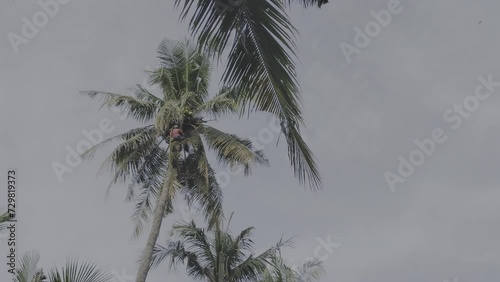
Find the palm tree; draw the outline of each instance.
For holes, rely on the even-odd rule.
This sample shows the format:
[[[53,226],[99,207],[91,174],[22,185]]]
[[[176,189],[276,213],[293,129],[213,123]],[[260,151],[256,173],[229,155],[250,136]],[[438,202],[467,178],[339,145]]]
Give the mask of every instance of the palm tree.
[[[200,228],[193,221],[189,223],[185,223],[173,226],[171,233],[179,239],[170,243],[165,247],[158,244],[155,248],[153,256],[152,266],[156,267],[161,263],[167,259],[170,263],[170,267],[174,268],[180,263],[186,264],[187,273],[192,279],[214,282],[260,281],[269,266],[272,262],[280,248],[289,244],[291,242],[281,240],[274,246],[270,248],[258,255],[253,255],[254,244],[250,237],[254,228],[250,227],[243,230],[237,236],[233,236],[228,229],[224,230],[224,228],[219,224],[207,234],[208,229]]]
[[[210,98],[208,90],[211,67],[208,56],[200,52],[187,41],[175,43],[163,41],[158,48],[158,56],[161,64],[156,70],[149,72],[152,85],[159,85],[162,91],[161,96],[156,96],[138,84],[133,96],[123,95],[100,91],[85,91],[81,93],[93,97],[104,98],[103,106],[118,107],[130,117],[146,125],[108,139],[95,146],[83,154],[84,158],[92,157],[96,150],[113,141],[122,140],[121,144],[116,147],[103,165],[110,167],[114,175],[111,184],[123,181],[130,181],[127,199],[137,201],[133,218],[136,223],[135,236],[139,236],[143,223],[153,214],[152,225],[140,264],[136,282],[144,282],[148,273],[153,252],[160,230],[162,221],[165,215],[173,212],[172,202],[175,196],[180,193],[186,198],[188,204],[201,210],[212,227],[222,214],[222,193],[216,179],[214,170],[208,162],[206,151],[212,149],[220,163],[231,167],[243,165],[245,174],[249,174],[252,164],[268,164],[262,152],[253,150],[251,142],[235,135],[223,132],[211,126],[205,116],[216,119],[227,113],[235,113],[239,111],[239,102],[236,97],[241,96],[241,89],[223,86],[214,97]],[[171,140],[169,133],[174,125],[178,125],[184,132],[185,140]],[[153,211],[153,201],[156,197],[156,204]]]
[[[110,282],[114,281],[111,276],[105,268],[100,267],[95,264],[88,261],[81,262],[77,260],[71,260],[67,262],[65,266],[60,269],[53,267],[48,273],[48,278],[44,273],[43,269],[38,267],[40,256],[38,252],[32,251],[23,255],[20,262],[20,267],[16,271],[13,281],[16,282]]]
[[[322,261],[316,258],[305,261],[298,269],[294,269],[287,264],[281,255],[274,257],[272,261],[271,266],[266,269],[262,278],[259,282],[311,282],[319,280],[324,273],[324,267]]]
[[[225,50],[229,51],[225,71],[222,78],[225,84],[233,87],[237,86],[243,89],[243,93],[248,94],[244,98],[247,103],[252,103],[251,110],[267,111],[276,115],[281,122],[282,131],[287,142],[289,158],[295,173],[301,183],[308,182],[312,189],[321,188],[321,181],[314,157],[311,151],[300,135],[300,127],[303,123],[301,111],[301,101],[294,60],[296,53],[296,46],[294,42],[296,32],[285,10],[293,2],[297,2],[307,7],[315,5],[319,7],[329,2],[326,0],[189,0],[175,0],[175,7],[181,7],[181,19],[185,19],[190,16],[189,24],[192,34],[197,37],[200,46],[209,50],[216,56],[220,57]]]

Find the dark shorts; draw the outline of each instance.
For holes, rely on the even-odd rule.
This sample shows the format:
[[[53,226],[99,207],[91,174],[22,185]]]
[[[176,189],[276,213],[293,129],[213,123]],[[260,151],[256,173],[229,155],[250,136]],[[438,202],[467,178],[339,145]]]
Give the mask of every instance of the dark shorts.
[[[183,136],[176,136],[172,138],[175,140],[183,140],[186,138]]]

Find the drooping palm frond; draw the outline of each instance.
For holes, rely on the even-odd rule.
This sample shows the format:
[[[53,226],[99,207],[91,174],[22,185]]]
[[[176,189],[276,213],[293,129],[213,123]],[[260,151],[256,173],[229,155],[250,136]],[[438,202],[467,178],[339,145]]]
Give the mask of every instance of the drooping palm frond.
[[[154,204],[157,200],[158,194],[162,187],[163,181],[166,175],[167,160],[168,156],[167,150],[161,148],[157,145],[145,158],[140,168],[132,179],[127,196],[127,201],[135,201],[135,208],[132,216],[132,220],[135,225],[132,239],[133,238],[137,238],[141,235],[144,225],[152,215]],[[165,214],[169,214],[173,212],[171,205],[167,205],[168,209]],[[134,195],[138,192],[138,196]]]
[[[10,213],[7,212],[1,215],[0,216],[0,232],[6,229],[6,225],[5,222],[7,222],[11,217]]]
[[[145,88],[140,84],[136,84],[136,87],[132,90],[134,97],[135,97],[140,100],[148,101],[149,102],[154,103],[159,106],[163,103],[163,99],[162,99],[149,91],[149,90]]]
[[[301,183],[309,183],[309,186],[314,189],[318,189],[322,187],[320,172],[315,163],[315,158],[309,147],[303,139],[296,123],[292,120],[288,120],[285,122],[281,122],[282,131],[284,134],[288,147],[288,154],[290,162],[294,170],[294,175],[298,178]]]
[[[121,141],[127,140],[150,129],[153,126],[148,126],[144,127],[136,128],[123,133],[119,134],[109,138],[97,144],[90,148],[86,151],[81,154],[81,158],[85,160],[93,158],[96,152],[112,142]]]
[[[176,0],[175,5],[181,8],[181,19],[185,19],[190,15],[189,25],[193,34],[197,35],[200,46],[220,56],[226,48],[230,48],[224,73],[222,78],[225,85],[232,87],[238,87],[243,91],[246,105],[253,105],[251,110],[267,111],[273,113],[283,122],[288,124],[293,122],[295,131],[299,132],[299,126],[303,123],[301,111],[301,102],[294,61],[296,47],[294,42],[296,30],[289,20],[285,10],[285,5],[290,4],[291,0]],[[301,141],[292,139],[299,135],[293,134],[288,134],[289,157],[301,184],[308,183],[312,189],[321,188],[321,180],[311,151],[304,146],[297,146]],[[326,4],[327,0],[296,0],[307,7],[315,4],[319,6]],[[309,181],[304,178],[306,174]]]
[[[316,258],[314,258],[304,262],[299,269],[297,273],[298,280],[296,281],[301,282],[311,282],[319,280],[321,277],[325,272],[324,268],[323,261],[320,260]]]
[[[160,75],[154,75],[152,81],[165,82],[168,89],[175,89],[175,93],[178,100],[185,94],[191,91],[197,93],[197,98],[192,101],[201,104],[208,96],[209,81],[211,74],[212,68],[208,57],[198,51],[195,46],[187,40],[183,41],[173,41],[165,40],[158,46],[158,58],[160,59]],[[168,71],[169,77],[164,77],[161,73],[165,69]]]

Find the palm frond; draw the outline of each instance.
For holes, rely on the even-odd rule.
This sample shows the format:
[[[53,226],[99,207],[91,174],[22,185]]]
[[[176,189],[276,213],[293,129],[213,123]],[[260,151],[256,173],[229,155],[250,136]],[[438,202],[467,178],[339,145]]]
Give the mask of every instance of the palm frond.
[[[131,182],[127,196],[128,201],[135,200],[135,208],[132,216],[132,220],[135,226],[132,238],[135,239],[141,235],[144,225],[149,219],[153,212],[154,203],[155,203],[162,185],[163,180],[166,174],[167,159],[168,155],[167,151],[158,146],[145,158],[141,167],[137,172]],[[135,191],[137,186],[140,194],[135,198]],[[172,209],[166,212],[171,213]]]
[[[89,261],[83,261],[81,262],[75,259],[73,259],[68,261],[64,267],[62,267],[60,271],[56,268],[52,269],[48,274],[50,282],[109,282],[114,281],[108,270],[97,265]]]
[[[308,183],[312,189],[318,189],[322,188],[321,176],[315,162],[315,158],[312,152],[306,143],[302,138],[297,124],[293,120],[289,120],[286,122],[282,122],[281,125],[288,147],[288,154],[290,162],[294,170],[295,177],[298,177],[300,183],[303,184]]]
[[[89,91],[81,91],[80,94],[88,96],[91,98],[101,98],[103,101],[101,108],[105,106],[110,107],[108,108],[114,107],[119,108],[127,117],[132,118],[140,122],[148,122],[152,120],[155,116],[158,110],[159,106],[156,101],[151,101],[148,99],[139,99],[135,97],[113,93],[91,90]]]
[[[163,103],[163,100],[152,93],[150,92],[140,84],[136,84],[136,88],[133,91],[135,97],[141,100],[147,101],[155,104],[160,107]]]
[[[231,46],[229,53],[226,67],[222,78],[225,85],[232,87],[237,87],[249,95],[244,95],[244,103],[249,106],[251,111],[259,110],[274,113],[284,124],[293,122],[295,130],[299,132],[299,125],[303,123],[300,107],[301,103],[294,61],[296,47],[294,43],[295,30],[289,20],[285,10],[285,3],[290,1],[276,0],[227,0],[210,1],[176,0],[174,5],[182,6],[181,15],[182,20],[191,14],[190,27],[193,33],[198,36],[200,45],[205,47],[215,54],[222,54],[226,47]],[[298,134],[288,134],[289,157],[301,184],[305,183],[306,177],[311,188],[316,189],[321,188],[321,182],[312,153],[302,145],[303,141],[294,139]],[[298,0],[307,7],[313,3],[324,4],[325,0]],[[224,7],[222,13],[219,3],[232,3]]]
[[[159,144],[163,139],[157,138],[156,131],[152,128],[147,129],[132,136],[118,145],[103,163],[100,170],[101,172],[106,168],[110,170],[113,174],[113,177],[111,183],[123,182],[137,173],[149,155]]]
[[[93,158],[96,152],[100,149],[112,142],[116,141],[120,141],[127,140],[139,134],[144,134],[145,131],[150,131],[155,130],[150,126],[144,126],[146,127],[141,127],[130,130],[124,133],[119,134],[109,138],[99,143],[88,149],[88,150],[81,154],[81,158],[85,160]]]
[[[264,158],[262,151],[256,150],[258,151],[253,150],[251,141],[242,139],[235,135],[226,133],[207,125],[203,127],[202,133],[209,147],[215,151],[219,162],[226,164],[232,167],[242,165],[246,176],[251,172],[251,164],[261,164],[266,165],[268,164],[268,160]]]
[[[223,215],[222,200],[223,198],[221,189],[216,179],[215,172],[210,166],[206,158],[205,152],[202,146],[194,150],[183,159],[180,167],[179,180],[183,186],[182,191],[190,207],[198,211],[201,211],[208,223],[208,227],[210,230]]]
[[[309,282],[318,281],[325,272],[324,267],[323,261],[320,260],[316,258],[314,258],[304,262],[298,271],[297,276],[298,274],[298,281],[301,282]]]
[[[234,39],[223,78],[224,83],[230,86],[239,86],[251,94],[248,98],[255,102],[259,110],[272,112],[280,116],[299,118],[300,114],[298,90],[294,63],[289,54],[295,55],[295,46],[293,41],[295,29],[288,19],[282,2],[278,0],[243,0],[235,1],[233,6],[221,13],[217,1],[175,0],[176,7],[184,2],[181,13],[181,18],[186,18],[189,13],[193,13],[189,24],[193,33],[198,35],[200,46],[205,46],[219,55],[229,44],[230,37],[234,34]]]
[[[219,93],[211,99],[207,101],[202,105],[197,109],[199,109],[198,113],[204,113],[215,118],[228,114],[233,113],[237,113],[240,108],[240,100],[242,95],[238,88],[222,87],[219,91]]]
[[[184,115],[182,106],[178,100],[167,100],[163,105],[158,112],[154,125],[156,130],[159,132],[164,132],[170,129],[172,123],[178,123],[181,127]]]
[[[38,263],[40,259],[39,253],[35,251],[30,251],[23,255],[19,263],[19,267],[16,270],[15,275],[13,278],[13,282],[32,282],[32,280],[40,269],[38,267]]]

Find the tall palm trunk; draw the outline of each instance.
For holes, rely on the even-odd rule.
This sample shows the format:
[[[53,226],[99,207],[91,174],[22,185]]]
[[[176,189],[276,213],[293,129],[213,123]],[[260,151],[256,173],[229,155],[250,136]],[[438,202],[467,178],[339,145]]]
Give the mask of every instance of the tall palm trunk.
[[[150,232],[141,260],[141,264],[136,277],[136,282],[145,282],[150,268],[154,248],[158,238],[167,203],[170,195],[171,195],[174,188],[174,183],[177,176],[177,167],[174,166],[174,162],[178,162],[178,155],[175,146],[171,145],[169,149],[169,158],[168,171],[165,177],[158,201],[154,211],[152,226]]]

